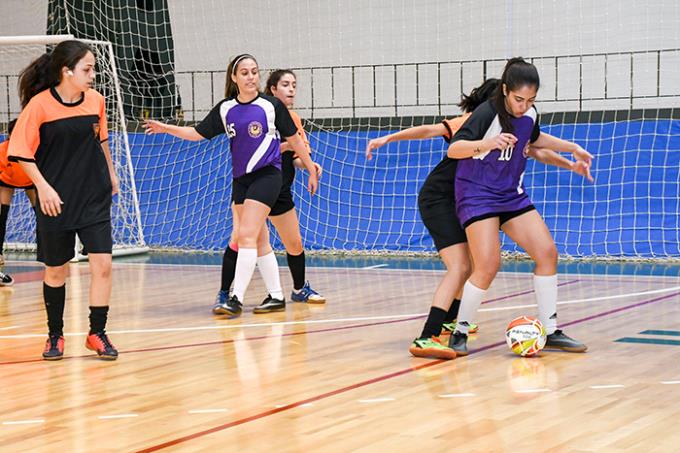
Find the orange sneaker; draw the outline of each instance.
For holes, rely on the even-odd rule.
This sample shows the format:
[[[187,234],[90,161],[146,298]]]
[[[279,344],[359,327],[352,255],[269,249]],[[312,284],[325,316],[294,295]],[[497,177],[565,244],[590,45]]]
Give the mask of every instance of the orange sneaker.
[[[104,331],[91,333],[87,336],[85,346],[89,349],[95,351],[101,359],[110,360],[116,360],[118,356],[118,352],[114,346],[110,341]]]
[[[64,343],[65,341],[63,335],[56,335],[50,334],[45,344],[44,350],[42,354],[44,360],[53,360],[51,361],[60,360],[63,358],[64,350]]]
[[[435,336],[431,338],[418,338],[414,340],[409,349],[409,351],[413,356],[417,357],[441,359],[450,360],[456,358],[456,352],[452,349],[441,343]]]

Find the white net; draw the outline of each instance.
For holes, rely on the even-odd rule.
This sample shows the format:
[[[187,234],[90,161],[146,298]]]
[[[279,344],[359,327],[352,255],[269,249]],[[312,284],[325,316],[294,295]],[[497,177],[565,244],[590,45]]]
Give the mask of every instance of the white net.
[[[677,133],[680,101],[680,4],[670,0],[648,3],[629,0],[614,2],[491,0],[456,2],[392,0],[324,2],[297,0],[284,4],[270,0],[256,4],[208,0],[82,1],[50,2],[50,30],[85,38],[114,40],[126,115],[132,120],[145,116],[198,122],[222,96],[228,58],[244,51],[254,54],[263,68],[296,68],[299,89],[295,108],[306,121],[315,159],[326,169],[319,195],[310,200],[298,175],[295,192],[305,247],[316,250],[428,252],[434,249],[417,213],[417,193],[428,173],[444,155],[445,145],[441,139],[396,143],[379,150],[371,163],[363,158],[368,139],[458,114],[459,95],[480,84],[485,77],[498,77],[507,57],[521,55],[534,61],[543,79],[537,103],[544,130],[564,139],[574,140],[596,155],[593,186],[573,174],[530,161],[525,181],[529,194],[550,227],[561,255],[579,257],[680,258],[680,183]],[[166,136],[147,137],[130,133],[146,239],[151,246],[208,250],[224,248],[229,234],[230,171],[227,142],[223,139],[191,144]],[[515,251],[515,246],[504,237],[504,250]]]
[[[106,108],[109,126],[109,144],[114,164],[120,183],[120,193],[114,197],[111,211],[115,254],[131,253],[145,248],[130,156],[125,122],[123,117],[121,100],[115,77],[115,65],[112,57],[110,44],[102,42],[87,42],[94,51],[97,62],[95,88],[106,97]],[[20,107],[17,89],[18,76],[21,70],[35,59],[48,50],[50,46],[40,42],[43,38],[37,37],[29,44],[20,42],[26,37],[14,37],[0,42],[0,90],[5,94],[0,101],[0,108],[3,139],[6,139],[7,123],[19,115]],[[5,250],[33,250],[35,246],[35,216],[22,190],[18,188],[14,195],[8,221]],[[57,42],[61,39],[50,39]]]

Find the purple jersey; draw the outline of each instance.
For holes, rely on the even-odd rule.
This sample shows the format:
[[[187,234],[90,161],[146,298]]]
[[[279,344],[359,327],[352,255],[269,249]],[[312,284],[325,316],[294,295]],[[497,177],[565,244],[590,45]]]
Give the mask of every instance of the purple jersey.
[[[297,129],[290,116],[288,109],[275,97],[260,95],[248,103],[241,103],[235,98],[229,98],[222,101],[215,106],[202,122],[196,126],[196,131],[202,136],[209,139],[226,131],[230,139],[230,147],[232,155],[233,177],[237,178],[267,166],[273,166],[281,170],[281,156],[280,149],[281,135],[288,137],[297,134]]]
[[[520,118],[512,118],[513,134],[518,140],[514,146],[503,150],[495,149],[473,157],[460,160],[456,172],[455,190],[457,211],[461,224],[465,225],[470,219],[506,212],[516,211],[531,206],[531,201],[524,190],[523,179],[527,157],[524,152],[528,143],[535,141],[540,133],[536,110],[532,108]],[[487,101],[476,109],[470,118],[452,139],[452,143],[461,140],[472,141],[490,138],[500,134],[502,130],[496,111],[491,101]]]

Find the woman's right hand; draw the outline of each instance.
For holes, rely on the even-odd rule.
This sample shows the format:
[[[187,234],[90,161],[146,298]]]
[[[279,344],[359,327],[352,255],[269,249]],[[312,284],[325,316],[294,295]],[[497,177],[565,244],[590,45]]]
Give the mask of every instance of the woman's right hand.
[[[318,188],[318,178],[317,173],[313,172],[309,172],[308,175],[308,190],[312,196],[315,194]]]
[[[155,120],[151,120],[147,119],[148,120],[144,120],[143,126],[145,130],[145,133],[149,135],[154,134],[162,133],[167,131],[167,125],[164,123]]]
[[[383,136],[385,137],[380,137],[369,141],[369,142],[366,149],[366,156],[367,160],[371,160],[372,158],[372,152],[373,150],[383,146],[388,143],[388,136]]]
[[[482,141],[482,145],[477,149],[480,149],[480,152],[484,152],[491,151],[495,149],[503,150],[511,146],[514,146],[518,139],[513,134],[507,133],[502,133],[498,135]]]
[[[62,213],[61,206],[63,203],[57,192],[48,184],[37,188],[41,209],[44,214],[51,217],[55,217]]]

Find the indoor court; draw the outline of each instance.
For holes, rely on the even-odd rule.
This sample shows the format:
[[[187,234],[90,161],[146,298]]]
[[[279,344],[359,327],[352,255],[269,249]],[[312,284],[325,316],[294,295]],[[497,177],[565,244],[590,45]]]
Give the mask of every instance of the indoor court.
[[[680,450],[680,243],[680,3],[676,1],[441,0],[245,1],[204,0],[0,0],[0,66],[0,453],[171,452],[313,452],[668,453]]]

